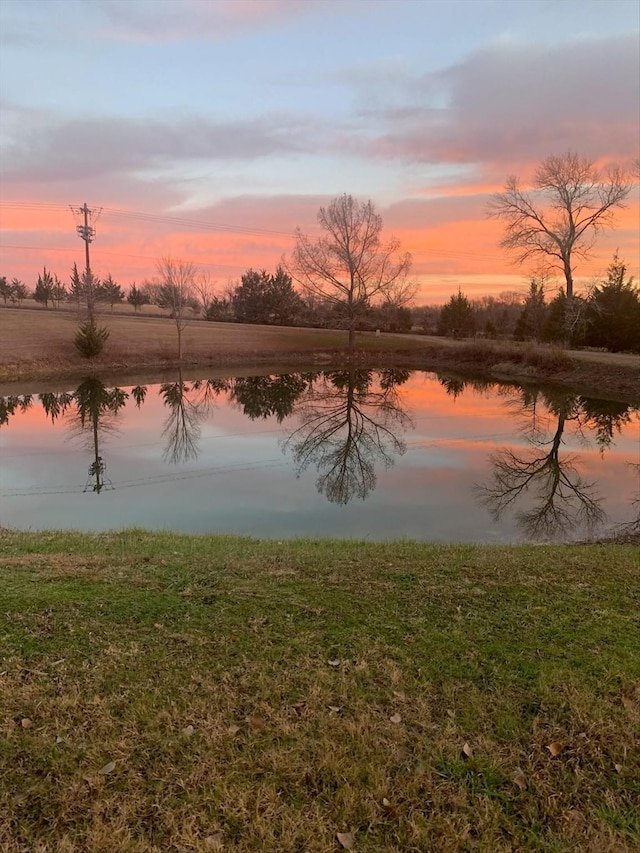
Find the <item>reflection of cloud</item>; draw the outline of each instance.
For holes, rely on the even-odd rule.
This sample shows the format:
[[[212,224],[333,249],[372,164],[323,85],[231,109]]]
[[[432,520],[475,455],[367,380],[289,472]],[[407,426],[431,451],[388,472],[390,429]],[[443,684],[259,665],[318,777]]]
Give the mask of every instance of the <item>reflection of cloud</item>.
[[[352,0],[234,0],[136,0],[77,0],[74,23],[78,36],[104,40],[177,42],[205,38],[217,41],[267,27],[279,25],[295,17],[304,17],[353,2]],[[6,8],[2,40],[5,45],[17,45],[46,43],[53,33],[61,32],[68,22],[63,4],[54,0],[32,0],[27,4],[19,3],[23,8],[20,15],[12,14],[10,0],[3,0]]]
[[[119,37],[151,40],[174,41],[205,37],[219,39],[285,22],[293,17],[300,17],[343,4],[344,0],[242,0],[217,0],[213,3],[200,0],[163,0],[162,4],[155,0],[139,0],[135,3],[115,3],[109,0],[84,0],[92,5],[98,5],[108,24]]]

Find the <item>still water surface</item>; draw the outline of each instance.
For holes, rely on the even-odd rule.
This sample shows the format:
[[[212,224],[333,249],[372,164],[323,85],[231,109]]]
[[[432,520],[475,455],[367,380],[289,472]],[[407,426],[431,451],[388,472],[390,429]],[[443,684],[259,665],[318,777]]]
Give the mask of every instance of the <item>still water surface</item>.
[[[441,378],[431,372],[346,370],[218,379],[184,380],[178,372],[161,384],[113,387],[91,377],[65,392],[0,397],[0,525],[28,529],[71,528],[96,531],[134,525],[159,530],[248,534],[269,537],[344,537],[378,540],[404,538],[445,542],[512,542],[579,538],[632,520],[638,512],[638,410],[629,405],[540,388]]]

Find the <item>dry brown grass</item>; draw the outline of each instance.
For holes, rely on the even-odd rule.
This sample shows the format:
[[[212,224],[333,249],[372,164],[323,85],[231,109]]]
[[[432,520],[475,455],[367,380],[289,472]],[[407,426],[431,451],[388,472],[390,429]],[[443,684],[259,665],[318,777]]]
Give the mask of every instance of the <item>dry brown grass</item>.
[[[103,374],[162,369],[176,366],[177,342],[175,325],[170,318],[103,313],[98,320],[111,330],[104,352],[98,359],[88,362],[80,357],[73,345],[78,319],[74,311],[0,309],[0,382],[83,376],[89,370]],[[359,357],[371,363],[389,363],[426,369],[479,370],[498,378],[542,378],[604,395],[611,394],[629,398],[637,397],[640,355],[572,351],[568,354],[553,347],[484,341],[470,342],[422,336],[363,333],[358,336]],[[193,320],[183,334],[183,366],[203,368],[285,364],[289,367],[340,364],[345,360],[347,340],[346,332],[331,330],[215,323]]]

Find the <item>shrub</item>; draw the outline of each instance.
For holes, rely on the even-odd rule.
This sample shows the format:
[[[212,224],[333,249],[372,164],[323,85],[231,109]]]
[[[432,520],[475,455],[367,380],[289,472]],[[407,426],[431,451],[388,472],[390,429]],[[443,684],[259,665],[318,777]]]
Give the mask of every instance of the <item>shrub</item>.
[[[80,354],[86,358],[94,358],[100,354],[109,335],[109,331],[104,327],[98,327],[94,321],[89,321],[80,325],[77,333],[74,339],[74,345]]]

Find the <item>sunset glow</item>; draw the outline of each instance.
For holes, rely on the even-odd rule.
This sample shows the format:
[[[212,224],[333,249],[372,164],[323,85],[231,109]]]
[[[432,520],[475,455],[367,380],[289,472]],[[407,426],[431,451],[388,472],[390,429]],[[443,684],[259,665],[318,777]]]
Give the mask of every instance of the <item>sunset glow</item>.
[[[285,0],[146,3],[5,1],[0,8],[3,56],[0,227],[0,275],[20,278],[31,288],[44,265],[67,283],[72,264],[83,265],[85,252],[69,205],[101,209],[91,253],[93,270],[101,277],[109,272],[124,288],[153,276],[158,258],[171,255],[194,261],[222,290],[250,267],[272,269],[293,250],[295,229],[314,235],[318,208],[344,192],[375,203],[386,227],[413,256],[412,278],[419,286],[417,303],[442,303],[458,286],[471,297],[525,289],[530,268],[517,267],[499,245],[501,224],[486,218],[486,202],[511,173],[529,182],[541,158],[573,149],[604,167],[615,162],[628,169],[639,154],[638,9],[634,0],[614,0],[609,4],[477,2],[390,3],[361,0],[291,3]],[[640,277],[638,182],[625,207],[596,242],[590,261],[575,264],[578,288],[603,274],[616,248],[633,276]]]

